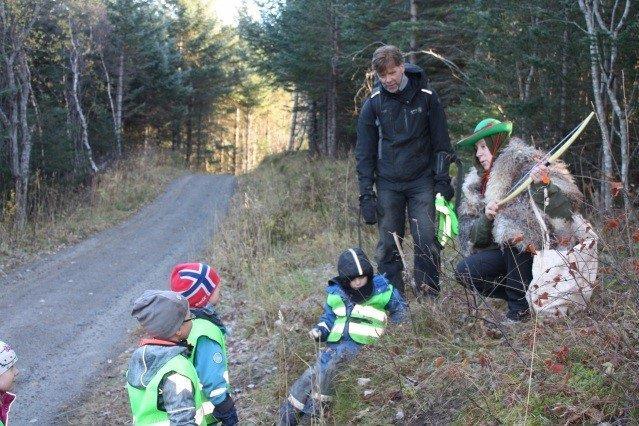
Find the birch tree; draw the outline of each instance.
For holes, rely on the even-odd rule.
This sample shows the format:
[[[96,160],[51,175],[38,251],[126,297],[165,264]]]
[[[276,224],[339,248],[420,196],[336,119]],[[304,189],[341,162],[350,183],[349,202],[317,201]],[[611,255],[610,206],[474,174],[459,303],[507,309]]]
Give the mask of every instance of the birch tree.
[[[48,4],[40,1],[33,3],[14,3],[10,5],[0,2],[0,57],[2,64],[0,71],[0,121],[3,138],[8,141],[11,173],[13,182],[15,208],[14,225],[20,229],[25,227],[27,215],[29,178],[31,173],[30,164],[32,145],[32,128],[29,122],[29,100],[32,94],[31,75],[28,54],[27,41],[34,24]]]
[[[86,154],[86,158],[93,173],[98,173],[98,168],[94,160],[93,150],[89,141],[88,124],[82,105],[80,92],[81,88],[82,70],[85,57],[90,48],[90,41],[80,33],[78,26],[78,19],[69,7],[68,12],[68,24],[69,40],[68,51],[71,76],[70,93],[71,103],[70,107],[74,108],[80,131],[80,138],[81,144]]]
[[[602,166],[603,177],[601,187],[604,208],[609,209],[612,205],[611,181],[613,180],[613,142],[615,137],[619,139],[621,164],[620,173],[626,207],[628,204],[629,140],[630,142],[629,125],[631,108],[627,98],[623,96],[626,82],[619,68],[619,60],[620,36],[626,28],[631,4],[631,0],[608,2],[601,2],[597,0],[579,0],[579,5],[584,17],[589,46],[590,69],[593,95],[596,113],[601,132],[603,161]]]

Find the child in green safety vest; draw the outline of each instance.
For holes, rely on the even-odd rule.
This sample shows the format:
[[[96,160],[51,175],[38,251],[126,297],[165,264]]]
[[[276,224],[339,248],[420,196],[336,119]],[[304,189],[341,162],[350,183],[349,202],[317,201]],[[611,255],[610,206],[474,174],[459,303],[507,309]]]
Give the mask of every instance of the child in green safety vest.
[[[354,358],[363,345],[373,344],[383,332],[388,319],[394,323],[399,323],[406,317],[407,305],[398,290],[382,275],[374,274],[372,265],[363,251],[359,247],[345,250],[340,256],[337,264],[338,276],[330,280],[327,287],[327,298],[323,313],[318,322],[309,332],[309,336],[319,342],[327,342],[326,348],[320,353],[314,366],[309,367],[293,385],[287,398],[280,407],[279,425],[296,425],[304,416],[313,416],[318,413],[320,404],[331,400],[333,379],[339,368],[346,362]]]
[[[134,303],[132,314],[140,323],[146,335],[132,355],[126,375],[128,392],[133,418],[134,425],[170,424],[175,425],[204,425],[207,412],[202,396],[200,383],[195,368],[189,359],[190,351],[186,340],[192,328],[192,318],[186,298],[172,291],[146,290]]]
[[[204,263],[186,263],[177,265],[173,269],[170,279],[171,290],[178,293],[187,298],[190,310],[194,317],[192,329],[187,338],[188,343],[192,348],[190,359],[196,369],[202,388],[203,398],[212,416],[206,418],[208,423],[221,422],[224,426],[237,424],[238,420],[234,402],[229,393],[230,388],[225,334],[225,330],[214,309],[220,300],[221,280],[215,269]]]
[[[15,379],[18,375],[18,371],[15,365],[17,358],[15,351],[9,345],[2,341],[0,341],[0,426],[8,426],[8,417],[11,405],[15,399],[15,394],[10,392],[13,388]]]

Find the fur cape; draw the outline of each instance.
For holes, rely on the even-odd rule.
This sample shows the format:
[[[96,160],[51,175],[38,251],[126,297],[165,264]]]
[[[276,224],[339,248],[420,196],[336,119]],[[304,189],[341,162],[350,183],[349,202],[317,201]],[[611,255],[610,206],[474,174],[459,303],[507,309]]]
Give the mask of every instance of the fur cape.
[[[483,214],[487,203],[503,199],[524,174],[531,169],[545,153],[526,144],[520,138],[511,138],[508,144],[495,159],[484,196],[480,194],[481,176],[480,171],[473,167],[466,176],[462,188],[463,198],[459,210],[460,230],[459,239],[463,254],[468,255],[477,251],[470,240],[470,232],[475,221]],[[529,193],[525,191],[515,199],[501,208],[498,212],[493,223],[492,231],[494,242],[501,246],[510,245],[516,246],[520,250],[541,249],[543,245],[543,233],[532,209]],[[542,211],[542,216],[549,230],[552,242],[562,241],[561,245],[573,246],[579,241],[587,237],[587,224],[576,208],[583,201],[583,197],[565,163],[561,161],[555,161],[548,167],[550,179],[572,203],[573,211],[573,221],[557,218],[551,218]]]

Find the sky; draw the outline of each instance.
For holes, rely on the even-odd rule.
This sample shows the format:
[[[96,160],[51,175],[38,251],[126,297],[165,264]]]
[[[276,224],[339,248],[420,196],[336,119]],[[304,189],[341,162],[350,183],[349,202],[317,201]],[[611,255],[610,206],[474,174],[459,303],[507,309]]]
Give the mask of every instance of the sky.
[[[237,18],[237,11],[242,7],[242,3],[246,2],[248,6],[249,11],[252,14],[257,14],[257,8],[253,2],[249,0],[208,0],[211,8],[223,24],[228,25],[235,25]]]

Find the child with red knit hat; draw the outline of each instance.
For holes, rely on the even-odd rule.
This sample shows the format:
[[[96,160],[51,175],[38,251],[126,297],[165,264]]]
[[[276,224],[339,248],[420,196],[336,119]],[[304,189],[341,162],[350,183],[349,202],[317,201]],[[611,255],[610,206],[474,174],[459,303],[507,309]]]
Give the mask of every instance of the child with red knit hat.
[[[214,417],[224,425],[235,425],[238,421],[235,406],[229,392],[228,358],[226,348],[226,331],[214,308],[220,301],[221,280],[216,270],[204,263],[186,263],[176,265],[173,269],[170,279],[170,286],[172,291],[179,293],[188,300],[190,310],[194,317],[192,328],[187,340],[192,347],[190,359],[194,365],[203,388],[204,397],[215,407],[213,413]],[[209,423],[213,423],[215,419],[208,419]]]

